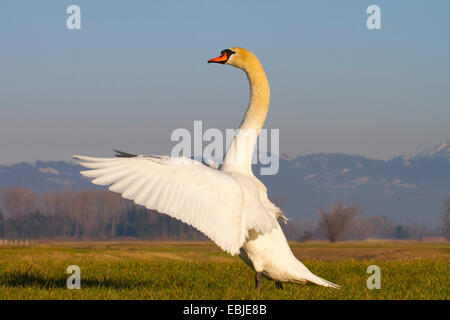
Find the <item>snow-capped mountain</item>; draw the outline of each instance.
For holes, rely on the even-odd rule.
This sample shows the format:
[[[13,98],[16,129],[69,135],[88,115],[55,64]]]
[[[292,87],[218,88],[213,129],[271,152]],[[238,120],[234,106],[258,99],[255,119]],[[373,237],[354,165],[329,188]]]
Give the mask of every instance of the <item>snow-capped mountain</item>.
[[[405,160],[409,160],[413,158],[448,158],[450,162],[450,139],[449,139],[442,141],[442,142],[431,149],[423,151],[419,153],[405,157]]]

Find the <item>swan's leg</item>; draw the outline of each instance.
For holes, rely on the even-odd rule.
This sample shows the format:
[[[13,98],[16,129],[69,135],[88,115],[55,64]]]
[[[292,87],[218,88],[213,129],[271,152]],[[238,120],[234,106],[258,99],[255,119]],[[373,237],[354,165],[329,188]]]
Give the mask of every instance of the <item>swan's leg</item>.
[[[256,272],[255,277],[255,290],[259,290],[261,289],[262,273],[263,272]]]
[[[283,284],[281,282],[277,281],[275,282],[275,286],[278,290],[279,289],[283,290]]]

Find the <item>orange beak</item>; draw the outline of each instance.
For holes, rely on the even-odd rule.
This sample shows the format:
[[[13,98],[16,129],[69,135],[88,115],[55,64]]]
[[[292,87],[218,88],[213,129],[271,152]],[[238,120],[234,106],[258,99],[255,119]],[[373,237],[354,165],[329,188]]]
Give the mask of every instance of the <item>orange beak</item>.
[[[223,54],[215,58],[208,60],[208,63],[225,63],[228,59],[228,57],[226,53],[223,53]]]

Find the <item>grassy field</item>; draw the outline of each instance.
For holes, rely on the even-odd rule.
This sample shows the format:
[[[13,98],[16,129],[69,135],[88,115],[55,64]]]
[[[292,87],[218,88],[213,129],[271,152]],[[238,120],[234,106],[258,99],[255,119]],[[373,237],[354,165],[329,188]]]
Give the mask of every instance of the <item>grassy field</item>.
[[[344,242],[332,244],[320,243],[291,243],[295,255],[313,272],[326,279],[342,286],[340,290],[292,284],[284,284],[284,290],[276,289],[273,282],[263,279],[263,288],[259,293],[254,290],[254,272],[237,258],[229,256],[210,243],[118,242],[94,242],[58,243],[35,245],[29,248],[0,248],[0,299],[445,299],[449,298],[450,245],[446,243],[380,242]],[[66,270],[69,265],[78,265],[81,270],[81,290],[68,290],[66,286],[67,275]],[[365,281],[370,275],[366,273],[367,266],[375,264],[381,268],[381,290],[368,290]]]

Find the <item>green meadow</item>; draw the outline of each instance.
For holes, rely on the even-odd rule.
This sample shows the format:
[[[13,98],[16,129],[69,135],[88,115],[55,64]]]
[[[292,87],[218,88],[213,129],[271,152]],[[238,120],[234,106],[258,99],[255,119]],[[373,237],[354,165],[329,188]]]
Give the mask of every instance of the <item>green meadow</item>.
[[[263,278],[262,291],[254,291],[254,272],[236,257],[232,257],[221,251],[213,243],[203,242],[190,243],[174,242],[73,242],[37,244],[24,248],[0,247],[0,299],[296,299],[300,300],[311,299],[449,299],[450,243],[393,242],[385,241],[367,241],[362,242],[316,243],[290,243],[295,255],[314,273],[341,286],[340,290],[311,286],[284,284],[284,290],[277,289],[272,281]],[[68,265],[78,265],[81,271],[81,289],[69,290],[66,285]],[[369,290],[366,285],[367,278],[371,275],[366,272],[369,265],[378,265],[381,270],[381,288]]]

